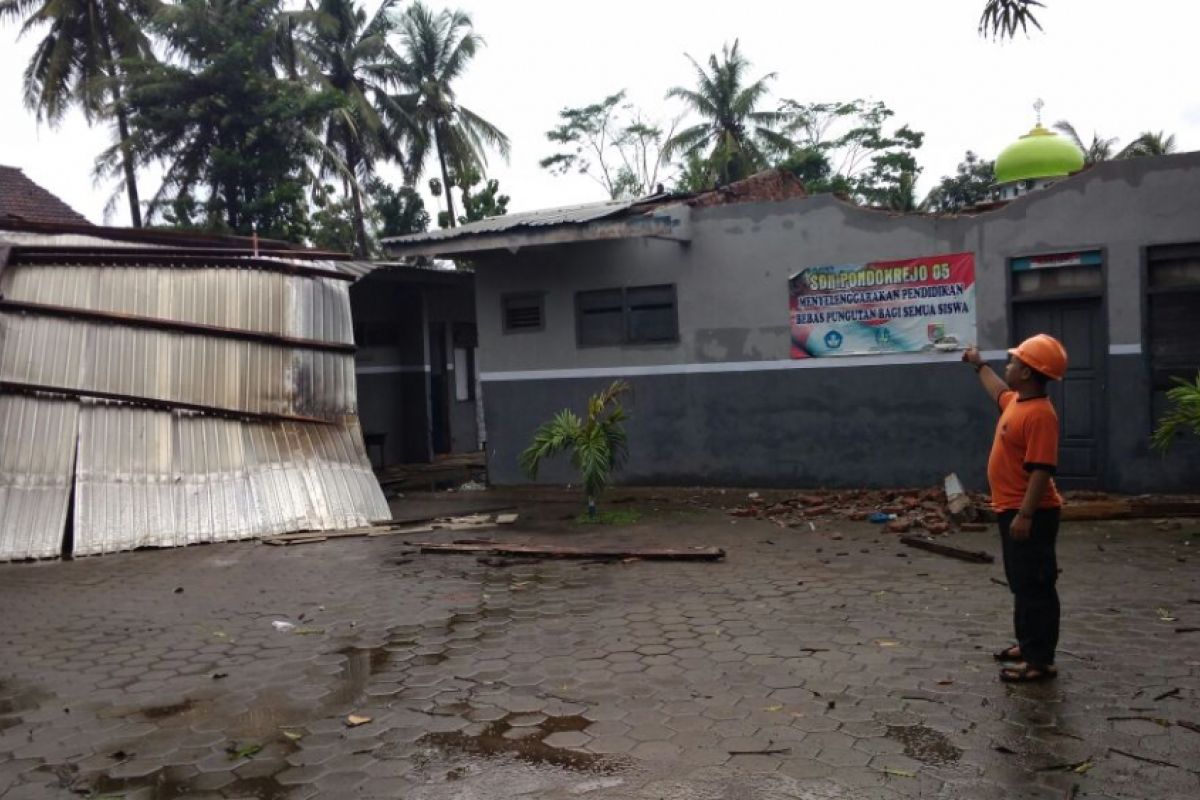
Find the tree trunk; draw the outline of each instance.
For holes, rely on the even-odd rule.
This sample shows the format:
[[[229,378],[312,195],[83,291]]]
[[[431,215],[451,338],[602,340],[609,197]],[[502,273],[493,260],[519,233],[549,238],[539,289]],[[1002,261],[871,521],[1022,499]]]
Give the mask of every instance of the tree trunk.
[[[352,211],[355,242],[354,255],[360,258],[366,258],[368,254],[368,246],[362,197],[357,179],[357,164],[359,160],[357,150],[353,143],[347,141],[347,168],[350,174],[347,181],[352,202]]]
[[[453,228],[457,227],[452,196],[452,187],[449,178],[443,143],[443,137],[440,127],[435,127],[435,144],[437,148],[442,175],[444,190],[446,194],[449,223],[449,227]]]
[[[124,107],[120,87],[122,76],[118,68],[115,51],[106,22],[102,21],[102,27],[104,42],[112,84],[112,95],[116,112],[122,157],[122,163],[130,209],[131,225],[135,228],[142,228],[142,221],[133,155],[130,146],[127,110]]]

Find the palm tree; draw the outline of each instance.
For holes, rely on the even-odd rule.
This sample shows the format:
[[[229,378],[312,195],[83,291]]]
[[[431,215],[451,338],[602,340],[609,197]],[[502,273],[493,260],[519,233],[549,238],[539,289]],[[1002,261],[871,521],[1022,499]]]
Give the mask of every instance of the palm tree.
[[[776,77],[770,72],[747,86],[743,83],[750,63],[739,51],[736,39],[732,47],[723,46],[720,62],[715,53],[708,58],[708,72],[688,54],[688,58],[696,70],[697,88],[674,87],[668,91],[667,97],[680,99],[705,121],[673,134],[662,146],[666,158],[680,152],[687,157],[707,151],[707,158],[719,182],[725,184],[745,177],[767,166],[763,145],[789,153],[795,146],[789,139],[772,129],[787,118],[780,112],[755,111],[768,93],[768,82]]]
[[[998,39],[1011,38],[1016,34],[1018,27],[1027,34],[1030,23],[1039,30],[1043,28],[1034,15],[1033,9],[1045,7],[1040,0],[987,0],[979,22],[979,33],[983,36],[991,36]]]
[[[1117,137],[1107,138],[1101,138],[1094,131],[1091,143],[1086,146],[1074,126],[1067,121],[1061,120],[1053,124],[1053,128],[1066,135],[1084,153],[1084,163],[1088,166],[1115,158],[1114,150],[1119,140]]]
[[[394,12],[399,0],[385,0],[371,18],[352,0],[321,0],[316,7],[295,14],[302,30],[298,56],[302,69],[321,89],[332,92],[342,100],[332,112],[324,126],[324,149],[329,155],[324,161],[325,174],[338,173],[352,208],[356,256],[366,256],[368,249],[362,186],[373,176],[376,161],[381,158],[400,160],[401,154],[395,138],[389,130],[404,126],[404,112],[389,94],[402,67],[399,55],[387,41],[397,27]]]
[[[486,163],[485,149],[495,148],[506,160],[510,153],[509,138],[494,125],[458,102],[453,84],[462,75],[485,40],[473,31],[471,18],[465,12],[444,10],[436,15],[419,1],[405,11],[399,22],[404,67],[399,78],[405,92],[397,98],[411,119],[411,129],[406,132],[405,174],[410,183],[415,183],[422,174],[432,146],[436,152],[446,193],[450,228],[457,226],[452,193],[451,168],[457,176],[473,171],[484,175]]]
[[[536,430],[532,444],[519,457],[519,464],[530,478],[536,480],[540,465],[543,460],[565,450],[571,450],[571,463],[581,474],[587,500],[589,516],[596,517],[596,500],[611,480],[612,472],[622,464],[627,454],[627,441],[623,426],[626,416],[618,398],[631,389],[625,381],[618,380],[613,382],[607,389],[589,398],[586,418],[582,419],[568,409],[562,410]]]
[[[200,226],[242,234],[299,241],[308,234],[308,209],[305,192],[318,184],[311,167],[318,154],[319,138],[314,133],[341,102],[332,92],[315,90],[279,73],[288,71],[288,53],[281,47],[280,34],[290,29],[290,22],[280,10],[282,0],[180,0],[162,8],[152,23],[173,56],[164,62],[138,62],[129,64],[127,103],[130,111],[131,147],[142,162],[159,162],[163,167],[162,185],[147,206],[148,219],[161,214],[171,223],[185,227]],[[114,146],[101,160],[108,163],[118,157]]]
[[[1157,132],[1147,131],[1121,150],[1117,157],[1123,159],[1151,156],[1158,156],[1171,154],[1177,151],[1175,136],[1166,134],[1164,130]]]
[[[20,35],[45,26],[45,33],[24,73],[24,97],[26,106],[35,111],[38,120],[57,126],[71,105],[79,105],[89,124],[99,118],[116,117],[125,189],[128,196],[132,226],[141,228],[142,220],[137,187],[135,158],[129,145],[128,113],[122,94],[125,62],[153,60],[152,46],[141,25],[159,8],[158,0],[0,0],[0,18],[24,19]]]

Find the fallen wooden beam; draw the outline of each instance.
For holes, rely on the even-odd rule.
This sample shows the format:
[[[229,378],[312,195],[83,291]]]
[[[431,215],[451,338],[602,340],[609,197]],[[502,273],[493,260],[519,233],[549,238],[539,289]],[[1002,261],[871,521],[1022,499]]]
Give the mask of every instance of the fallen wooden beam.
[[[422,553],[439,554],[466,554],[483,553],[499,556],[524,556],[544,558],[581,559],[624,559],[717,561],[725,558],[725,550],[714,547],[699,547],[684,549],[660,548],[640,548],[626,549],[610,547],[599,548],[503,543],[499,542],[451,544],[431,542],[406,542],[411,546],[419,548]]]
[[[925,550],[949,557],[974,563],[994,563],[994,557],[984,551],[970,551],[946,545],[934,543],[917,537],[905,536],[900,541],[906,545]]]

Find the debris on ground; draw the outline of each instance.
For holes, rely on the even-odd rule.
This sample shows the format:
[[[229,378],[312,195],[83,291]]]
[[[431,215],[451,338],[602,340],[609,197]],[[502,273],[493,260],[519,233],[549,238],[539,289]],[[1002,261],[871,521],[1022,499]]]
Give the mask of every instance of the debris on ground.
[[[490,529],[498,525],[512,525],[520,516],[515,513],[485,513],[481,512],[451,517],[441,517],[423,521],[387,522],[364,527],[336,531],[320,532],[308,531],[274,535],[260,539],[261,543],[276,546],[286,546],[319,542],[337,538],[370,537],[403,534],[425,533],[439,530],[462,531]]]
[[[486,458],[483,452],[438,456],[430,463],[418,463],[391,465],[376,472],[381,487],[387,496],[397,496],[405,491],[474,490],[478,489],[465,489],[466,484],[477,485],[486,490]]]
[[[928,540],[910,536],[904,536],[900,541],[906,545],[953,558],[974,563],[982,563],[989,564],[994,563],[994,556],[982,551],[972,551],[937,543]]]
[[[372,717],[365,715],[351,714],[346,717],[345,724],[349,727],[357,727],[372,722]]]
[[[1181,527],[1180,523],[1172,521],[1168,518],[1200,518],[1200,498],[1193,496],[1174,496],[1142,495],[1131,497],[1115,497],[1099,492],[1068,492],[1064,497],[1065,501],[1061,519],[1069,521],[1093,521],[1127,519],[1154,519],[1156,526],[1163,530],[1175,530]]]
[[[294,623],[282,620],[274,620],[271,624],[276,631],[283,632],[288,632],[292,630],[296,627]]]
[[[715,547],[667,548],[635,548],[563,546],[492,542],[458,543],[406,542],[410,546],[418,548],[422,553],[461,554],[487,554],[493,556],[519,556],[545,558],[612,560],[638,559],[653,560],[690,560],[713,561],[725,558],[725,550]]]
[[[812,519],[831,516],[854,521],[868,521],[883,525],[888,532],[902,534],[918,528],[935,535],[948,533],[963,524],[978,524],[973,521],[985,518],[988,501],[985,495],[967,493],[955,474],[948,475],[944,485],[922,489],[864,490],[816,490],[801,492],[792,497],[773,503],[765,503],[758,493],[748,494],[748,504],[729,510],[730,516],[768,520],[783,528],[815,528]]]

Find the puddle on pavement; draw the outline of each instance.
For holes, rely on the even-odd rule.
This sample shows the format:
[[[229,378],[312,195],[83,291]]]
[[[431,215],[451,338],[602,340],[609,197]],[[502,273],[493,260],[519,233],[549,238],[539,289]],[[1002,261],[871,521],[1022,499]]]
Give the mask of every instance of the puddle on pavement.
[[[529,764],[554,766],[577,772],[612,772],[621,765],[613,757],[575,751],[546,744],[544,739],[554,733],[566,731],[582,731],[592,723],[583,717],[548,717],[538,725],[527,728],[529,735],[518,738],[506,738],[505,734],[514,729],[512,721],[520,715],[510,714],[501,719],[490,723],[480,734],[472,735],[463,732],[437,733],[428,734],[419,741],[439,748],[480,756],[509,756]]]
[[[921,725],[888,726],[887,736],[903,744],[905,756],[930,765],[943,765],[955,763],[961,758],[963,751],[952,744],[945,735],[931,728]]]

